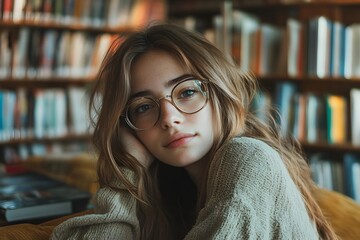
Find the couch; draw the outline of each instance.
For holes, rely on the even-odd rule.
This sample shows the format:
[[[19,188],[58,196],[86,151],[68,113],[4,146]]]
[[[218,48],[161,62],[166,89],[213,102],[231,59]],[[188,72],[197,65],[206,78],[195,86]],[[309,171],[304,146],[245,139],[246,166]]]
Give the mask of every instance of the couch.
[[[344,240],[360,240],[360,205],[345,195],[323,189],[319,189],[313,194],[323,212],[339,237]],[[62,180],[62,177],[50,171],[53,169],[65,169],[66,180],[68,183],[92,192],[96,190],[97,186],[95,165],[93,160],[83,156],[80,156],[68,162],[56,162],[52,160],[51,164],[44,163],[40,164],[39,162],[30,164],[32,169],[52,176]],[[75,216],[91,213],[92,209],[86,211],[58,218],[39,224],[23,224],[11,225],[0,227],[0,239],[3,240],[37,240],[48,239],[54,227],[69,218]],[[61,166],[54,167],[54,164],[71,164],[71,166]],[[80,178],[82,182],[77,182]]]

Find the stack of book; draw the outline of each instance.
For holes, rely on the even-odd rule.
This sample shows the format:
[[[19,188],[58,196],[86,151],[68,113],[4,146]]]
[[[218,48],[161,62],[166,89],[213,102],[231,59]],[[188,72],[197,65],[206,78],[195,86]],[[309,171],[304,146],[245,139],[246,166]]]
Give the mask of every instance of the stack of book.
[[[0,219],[9,223],[29,222],[32,223],[78,212],[83,211],[89,208],[89,201],[91,197],[91,194],[87,192],[68,185],[36,173],[29,172],[21,175],[6,175],[4,174],[0,176]]]

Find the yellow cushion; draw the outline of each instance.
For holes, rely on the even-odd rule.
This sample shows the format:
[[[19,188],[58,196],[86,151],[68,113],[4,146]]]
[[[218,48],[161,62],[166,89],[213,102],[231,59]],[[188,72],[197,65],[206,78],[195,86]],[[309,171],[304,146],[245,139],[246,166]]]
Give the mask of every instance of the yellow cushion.
[[[323,189],[318,189],[314,194],[315,197],[321,209],[336,233],[342,240],[356,240],[360,239],[360,205],[350,198],[342,194],[336,192],[330,191]]]

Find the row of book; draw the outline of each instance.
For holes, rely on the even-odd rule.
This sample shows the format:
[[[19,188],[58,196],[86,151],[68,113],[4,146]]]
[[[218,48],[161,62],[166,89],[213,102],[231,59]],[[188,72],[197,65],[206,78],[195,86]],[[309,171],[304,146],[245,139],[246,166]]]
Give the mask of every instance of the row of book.
[[[316,184],[320,187],[346,194],[358,202],[360,202],[360,157],[359,155],[347,153],[341,159],[336,159],[335,157],[325,153],[318,153],[310,156],[309,161],[312,172],[312,177]]]
[[[33,29],[22,27],[18,31],[12,30],[0,30],[0,79],[9,78],[37,78],[57,76],[60,77],[90,77],[95,75],[111,43],[116,35],[104,34],[100,35],[91,33],[49,30]]]
[[[30,138],[61,137],[70,134],[78,135],[87,134],[91,131],[87,109],[88,98],[84,87],[75,87],[73,86],[66,89],[27,89],[21,88],[14,90],[0,90],[0,141],[8,141],[13,139]]]
[[[287,18],[285,26],[274,25],[270,23],[262,22],[258,16],[241,10],[233,10],[231,4],[224,5],[224,14],[213,16],[213,26],[209,27],[203,24],[201,20],[191,17],[175,21],[188,28],[202,32],[212,42],[234,60],[242,71],[255,73],[259,76],[265,76],[277,74],[298,77],[308,76],[320,78],[331,77],[338,77],[355,78],[360,77],[360,55],[355,53],[359,52],[360,40],[360,23],[354,23],[348,26],[341,22],[332,20],[324,16],[319,16],[303,21],[293,18]]]
[[[59,159],[71,159],[77,156],[82,154],[91,152],[88,142],[84,141],[80,142],[75,140],[70,142],[60,142],[54,141],[47,143],[22,143],[15,145],[4,146],[0,148],[0,162],[5,167],[4,172],[11,173],[17,172],[17,168],[18,164],[24,163],[30,159],[36,158]]]
[[[65,1],[61,0],[39,0],[35,1],[23,0],[2,0],[0,6],[0,20],[18,22],[24,21],[31,22],[52,22],[64,24],[79,24],[99,27],[104,26],[114,27],[127,25],[128,26],[132,25],[137,26],[145,24],[149,17],[154,18],[163,18],[165,15],[165,11],[164,1],[160,0],[153,1],[151,0],[69,0]],[[154,16],[155,6],[163,11],[156,10],[156,16]]]
[[[357,32],[360,30],[360,24],[354,24],[347,26],[340,22],[333,21],[323,16],[312,18],[305,22],[301,22],[292,18],[287,19],[287,23],[285,27],[281,27],[262,22],[254,16],[244,12],[238,11],[234,11],[234,27],[233,44],[241,46],[239,47],[232,47],[233,56],[240,56],[236,59],[239,64],[241,69],[245,71],[252,71],[258,75],[281,74],[286,74],[293,77],[309,76],[321,78],[328,77],[341,77],[354,78],[360,76],[360,71],[359,66],[360,56],[354,53],[359,45],[359,41]],[[234,52],[239,49],[238,53]]]
[[[275,92],[272,96],[266,92],[259,92],[253,102],[253,107],[254,111],[263,121],[267,121],[266,117],[263,113],[273,106],[278,110],[280,116],[279,120],[283,136],[290,133],[303,142],[316,143],[320,142],[334,144],[351,143],[356,146],[360,146],[360,127],[358,123],[360,122],[360,108],[358,107],[360,103],[360,89],[351,89],[350,94],[350,99],[342,95],[306,93],[302,93],[298,92],[295,84],[288,82],[276,84]],[[350,121],[350,126],[347,125]],[[351,130],[348,132],[348,127]]]

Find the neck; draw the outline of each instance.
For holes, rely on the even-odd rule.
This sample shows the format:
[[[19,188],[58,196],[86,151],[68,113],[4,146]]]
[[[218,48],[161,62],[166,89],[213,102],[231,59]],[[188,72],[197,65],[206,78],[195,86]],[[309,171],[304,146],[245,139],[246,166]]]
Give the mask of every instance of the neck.
[[[207,162],[208,158],[204,157],[204,158],[198,161],[197,162],[186,167],[185,168],[188,173],[190,177],[194,183],[197,189],[197,192],[200,193],[203,186],[204,177],[206,177],[207,167]]]

